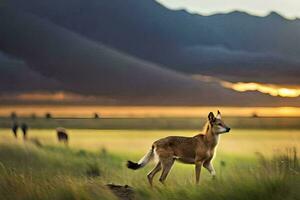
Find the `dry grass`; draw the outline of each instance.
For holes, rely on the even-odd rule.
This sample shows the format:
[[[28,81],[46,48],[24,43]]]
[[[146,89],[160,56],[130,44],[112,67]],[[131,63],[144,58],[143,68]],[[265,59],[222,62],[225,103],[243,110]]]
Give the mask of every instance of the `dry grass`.
[[[69,129],[70,139],[70,147],[96,151],[104,148],[111,152],[125,154],[129,155],[132,154],[140,156],[149,149],[152,143],[157,139],[171,135],[175,135],[192,136],[200,132],[196,130],[172,130],[168,131],[164,130],[100,130],[78,129]],[[278,149],[284,149],[293,146],[300,149],[300,130],[233,130],[231,133],[222,135],[218,151],[226,154],[240,156],[254,157],[256,152],[262,152],[266,155],[270,155]],[[54,145],[58,145],[57,142],[55,131],[50,129],[35,129],[29,131],[29,138],[38,138],[43,144]],[[9,129],[0,129],[0,142],[5,142],[7,143],[15,141]],[[17,142],[22,143],[21,136]]]
[[[215,161],[218,174],[216,180],[212,180],[206,171],[203,171],[200,186],[194,185],[194,180],[193,167],[186,165],[175,165],[171,173],[166,182],[167,186],[163,186],[155,179],[155,187],[151,189],[147,183],[145,175],[151,166],[149,166],[139,171],[129,171],[124,165],[124,156],[112,154],[108,152],[91,152],[83,150],[77,150],[65,147],[51,146],[36,147],[29,143],[21,144],[12,142],[9,144],[0,144],[0,158],[1,162],[0,171],[0,199],[11,200],[33,200],[38,199],[45,200],[49,199],[63,200],[68,199],[73,200],[84,199],[88,200],[93,199],[117,199],[105,186],[108,183],[127,184],[133,186],[136,199],[173,199],[177,200],[186,199],[208,199],[225,200],[229,199],[242,200],[263,200],[268,199],[283,200],[293,200],[299,198],[299,193],[298,189],[300,185],[299,172],[298,158],[289,154],[279,154],[271,158],[267,158],[260,154],[257,162],[253,163],[256,159],[248,160],[240,160],[240,158],[233,156],[224,156],[225,161],[219,162]],[[289,164],[287,168],[277,168],[278,163],[282,163],[282,159]],[[90,170],[102,172],[96,176],[91,176],[85,172]],[[235,160],[240,162],[230,162],[230,160]],[[293,170],[289,169],[293,166]]]
[[[0,129],[0,199],[10,200],[55,199],[61,200],[68,199],[114,199],[113,194],[104,186],[109,183],[114,183],[123,185],[127,184],[134,188],[136,199],[213,199],[220,200],[233,199],[238,200],[297,199],[300,195],[297,189],[300,185],[299,168],[299,160],[296,150],[300,148],[300,131],[280,130],[273,131],[255,130],[234,130],[229,134],[222,136],[214,164],[217,171],[217,180],[212,180],[210,176],[206,170],[202,170],[200,186],[194,186],[194,169],[193,165],[175,164],[166,182],[167,187],[161,186],[156,177],[154,181],[155,186],[152,190],[147,183],[146,174],[153,167],[153,163],[138,171],[129,170],[124,166],[127,159],[137,160],[147,151],[153,141],[159,138],[171,135],[180,135],[191,136],[199,132],[194,130],[149,130],[145,131],[139,130],[103,130],[73,129],[69,130],[71,144],[67,147],[57,142],[55,131],[50,129],[34,129],[29,131],[29,139],[26,143],[21,137],[14,139],[9,129]],[[36,139],[41,145],[37,145]],[[31,142],[32,137],[35,142]]]

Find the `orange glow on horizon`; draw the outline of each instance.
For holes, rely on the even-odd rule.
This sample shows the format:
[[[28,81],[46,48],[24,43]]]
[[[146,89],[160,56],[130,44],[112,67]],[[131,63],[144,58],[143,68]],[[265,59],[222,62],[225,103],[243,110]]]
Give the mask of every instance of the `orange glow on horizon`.
[[[250,117],[254,114],[261,117],[300,117],[300,107],[203,107],[197,106],[193,107],[175,106],[170,106],[166,107],[162,106],[106,106],[84,105],[0,105],[0,116],[9,116],[11,112],[15,112],[21,116],[29,116],[34,113],[38,116],[44,116],[46,112],[51,112],[52,115],[56,117],[91,117],[94,113],[98,113],[102,117],[123,117],[128,118],[135,117],[139,118],[156,117],[207,117],[207,114],[212,111],[215,112],[220,109],[222,116],[233,116]]]
[[[37,100],[44,101],[48,100],[57,101],[62,101],[70,98],[69,96],[62,92],[58,92],[56,93],[52,93],[54,94],[48,93],[26,93],[18,95],[18,99],[23,100]]]
[[[37,101],[46,102],[44,101],[59,102],[77,101],[88,100],[94,100],[97,98],[93,96],[86,96],[78,94],[67,92],[59,91],[57,92],[32,92],[17,94],[8,95],[4,95],[0,96],[0,100],[10,100],[29,101]]]
[[[292,85],[286,86],[288,85],[282,86],[284,85],[269,84],[250,82],[239,82],[235,83],[227,81],[222,80],[218,78],[213,77],[199,74],[192,75],[193,79],[202,81],[210,83],[217,83],[221,85],[222,87],[234,90],[240,92],[252,91],[256,91],[273,96],[277,96],[291,98],[299,97],[300,95],[300,86],[290,86]]]
[[[271,84],[267,84],[253,83],[254,82],[248,83],[239,82],[237,83],[232,83],[224,81],[222,81],[221,84],[224,87],[232,89],[239,92],[252,91],[258,91],[262,93],[268,94],[272,96],[289,97],[289,98],[298,97],[300,96],[300,88],[291,88],[283,87]]]

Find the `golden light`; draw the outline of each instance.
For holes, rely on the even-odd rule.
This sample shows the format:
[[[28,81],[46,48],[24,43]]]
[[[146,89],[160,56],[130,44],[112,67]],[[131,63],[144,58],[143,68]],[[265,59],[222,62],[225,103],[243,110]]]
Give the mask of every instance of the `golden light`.
[[[258,83],[252,82],[247,83],[243,82],[239,82],[235,83],[227,81],[221,80],[221,79],[209,76],[197,74],[193,75],[192,76],[193,79],[202,81],[210,83],[217,83],[226,88],[234,90],[240,92],[252,91],[256,91],[273,96],[287,97],[291,98],[300,96],[300,86],[289,86],[285,85],[285,86],[281,85],[269,84]]]
[[[242,83],[244,82],[233,83],[222,81],[221,84],[224,87],[232,89],[236,91],[242,92],[249,91],[258,91],[262,93],[268,94],[272,96],[291,97],[289,98],[295,97],[299,97],[300,95],[300,88],[291,88],[283,87],[271,84],[251,83]]]
[[[61,101],[69,99],[73,97],[73,95],[69,95],[62,92],[57,92],[55,93],[26,93],[18,95],[18,99],[23,100],[31,100],[48,101]]]
[[[118,118],[123,117],[132,117],[136,118],[153,117],[177,117],[181,118],[186,117],[207,117],[208,112],[220,110],[223,116],[241,116],[246,117],[253,116],[254,113],[261,117],[300,117],[300,107],[206,107],[200,106],[196,107],[192,106],[191,107],[177,106],[111,106],[85,105],[68,105],[64,104],[58,105],[34,105],[0,105],[0,116],[8,116],[11,112],[15,112],[21,116],[29,116],[34,112],[38,116],[43,116],[47,111],[57,117],[90,117],[92,113],[99,113],[103,117],[114,117]]]
[[[29,101],[53,102],[64,102],[73,101],[94,100],[97,98],[93,96],[86,96],[74,93],[68,92],[59,91],[57,92],[31,92],[18,94],[2,95],[0,97],[0,101],[2,100],[11,101],[9,100],[27,101],[31,102]]]

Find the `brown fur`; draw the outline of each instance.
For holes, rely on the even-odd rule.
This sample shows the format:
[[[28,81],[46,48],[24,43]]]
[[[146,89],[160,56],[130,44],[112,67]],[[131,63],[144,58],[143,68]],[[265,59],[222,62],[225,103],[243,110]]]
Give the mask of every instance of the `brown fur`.
[[[199,134],[192,137],[171,136],[158,140],[153,143],[152,148],[148,154],[140,161],[138,163],[128,162],[127,167],[133,169],[137,169],[147,164],[151,157],[152,159],[155,153],[158,157],[158,162],[154,169],[148,174],[148,181],[152,186],[153,179],[156,173],[158,173],[162,168],[162,173],[160,178],[160,182],[164,182],[172,166],[176,160],[183,163],[190,164],[195,164],[196,183],[199,183],[200,178],[201,166],[205,167],[214,177],[215,171],[211,162],[214,156],[216,147],[219,141],[219,135],[222,133],[229,132],[230,128],[227,127],[221,119],[219,110],[216,118],[213,114],[209,112],[208,121],[204,127],[204,134]]]
[[[68,140],[69,138],[67,132],[64,128],[60,127],[56,129],[58,141],[61,142],[65,143],[66,145],[68,144]]]

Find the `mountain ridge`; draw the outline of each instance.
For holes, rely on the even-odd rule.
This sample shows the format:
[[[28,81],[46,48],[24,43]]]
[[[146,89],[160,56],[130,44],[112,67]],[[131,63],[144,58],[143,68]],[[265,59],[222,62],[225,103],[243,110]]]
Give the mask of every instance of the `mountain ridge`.
[[[59,0],[46,1],[30,0],[25,2],[20,0],[11,0],[8,5],[0,8],[8,12],[1,12],[0,45],[0,50],[20,59],[29,70],[33,70],[42,76],[59,82],[60,88],[67,91],[89,94],[109,96],[130,100],[136,97],[136,102],[170,102],[193,104],[217,103],[219,98],[223,98],[221,104],[231,105],[235,103],[234,99],[238,97],[241,104],[250,105],[256,97],[265,103],[274,98],[254,92],[246,93],[238,93],[218,86],[192,80],[189,75],[196,74],[212,75],[230,81],[242,81],[283,84],[299,84],[300,67],[300,60],[288,52],[272,52],[271,46],[280,51],[292,47],[300,53],[300,49],[295,47],[299,42],[292,43],[300,36],[290,37],[291,33],[286,30],[279,32],[274,31],[272,39],[265,41],[267,32],[258,29],[267,25],[277,30],[286,27],[300,31],[295,26],[296,21],[279,20],[275,23],[264,17],[252,17],[247,14],[238,12],[206,16],[192,15],[185,12],[169,10],[154,1],[130,1],[113,0],[109,1]],[[271,44],[267,42],[283,37],[292,39],[282,47],[283,42]],[[275,102],[292,102],[296,100],[277,98]],[[269,18],[278,18],[274,12]],[[246,15],[239,20],[234,16]],[[245,23],[245,27],[235,25]],[[209,102],[209,98],[213,98],[215,102]],[[255,30],[249,32],[254,26]],[[170,100],[164,99],[168,96]]]
[[[243,12],[235,12],[205,16],[174,10],[169,10],[154,0],[141,1],[129,0],[125,2],[120,0],[100,1],[94,0],[58,1],[60,0],[47,1],[29,0],[25,2],[20,0],[10,0],[10,6],[30,12],[97,42],[101,43],[136,57],[176,70],[186,73],[200,73],[204,71],[206,75],[214,75],[205,69],[211,67],[218,71],[217,76],[224,73],[227,77],[233,75],[230,70],[223,70],[225,62],[231,66],[237,66],[239,57],[232,58],[235,51],[247,52],[250,57],[257,53],[264,58],[263,64],[254,62],[243,58],[243,66],[238,67],[242,70],[244,66],[248,72],[252,67],[254,73],[259,68],[263,73],[267,73],[272,66],[282,62],[281,68],[287,67],[293,69],[293,74],[299,73],[298,69],[300,60],[300,21],[286,19],[274,12],[264,17],[253,16]],[[186,49],[195,46],[212,47],[223,46],[231,55],[223,54],[224,61],[221,62],[213,58],[215,53],[203,50],[200,54],[194,51],[192,60],[197,60],[197,57],[205,57],[204,61],[191,62],[184,55]],[[285,77],[285,81],[291,73],[285,73],[281,71],[277,73]],[[280,83],[280,81],[269,78],[267,83]],[[256,79],[256,76],[252,76],[253,81],[264,82],[264,79]],[[299,79],[292,79],[292,84],[299,84]],[[245,78],[246,70],[240,75],[241,79]]]

